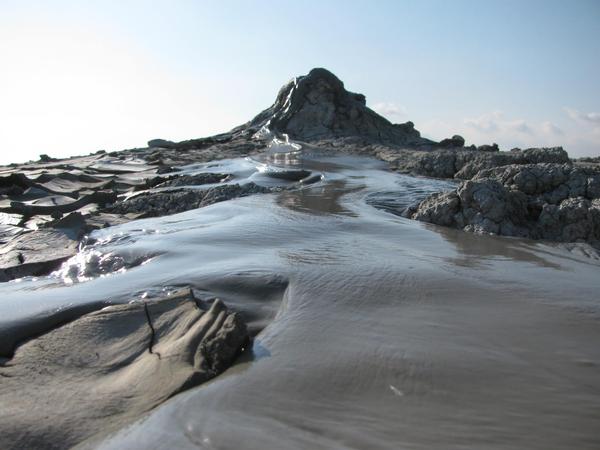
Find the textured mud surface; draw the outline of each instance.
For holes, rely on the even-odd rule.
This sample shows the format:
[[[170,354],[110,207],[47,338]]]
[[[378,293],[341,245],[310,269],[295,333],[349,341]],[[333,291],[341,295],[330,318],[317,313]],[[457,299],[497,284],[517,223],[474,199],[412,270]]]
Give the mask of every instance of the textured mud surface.
[[[166,298],[123,305],[110,306],[82,317],[21,345],[12,358],[0,366],[0,394],[3,406],[0,412],[0,445],[3,449],[42,448],[65,449],[95,434],[120,427],[181,391],[211,379],[230,366],[249,339],[245,324],[237,314],[230,312],[219,299],[207,304],[193,298],[190,290]]]

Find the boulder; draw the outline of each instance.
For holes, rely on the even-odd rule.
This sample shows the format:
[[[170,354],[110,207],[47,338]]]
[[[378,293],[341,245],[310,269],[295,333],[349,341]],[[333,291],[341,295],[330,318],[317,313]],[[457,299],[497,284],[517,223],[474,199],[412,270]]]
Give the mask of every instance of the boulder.
[[[499,147],[498,144],[494,143],[491,145],[486,145],[488,144],[481,145],[476,147],[477,151],[484,152],[497,152],[499,151]]]
[[[465,141],[463,137],[458,135],[455,135],[450,138],[443,139],[443,140],[439,142],[438,146],[442,148],[460,148],[464,147]]]
[[[56,160],[57,159],[53,158],[46,154],[42,154],[40,155],[39,156],[39,160],[42,162],[51,162]]]
[[[177,144],[173,142],[168,140],[162,139],[153,139],[147,142],[147,144],[149,148],[174,148]]]

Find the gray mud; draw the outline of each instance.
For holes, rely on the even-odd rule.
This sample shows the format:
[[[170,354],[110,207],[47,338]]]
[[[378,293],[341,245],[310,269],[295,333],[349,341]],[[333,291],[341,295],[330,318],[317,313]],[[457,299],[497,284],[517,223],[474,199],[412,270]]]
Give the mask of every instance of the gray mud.
[[[4,449],[36,448],[41,449],[67,448],[94,435],[117,429],[179,392],[213,378],[229,367],[248,341],[246,325],[238,315],[229,311],[219,299],[205,305],[198,301],[189,290],[153,301],[110,306],[83,316],[21,345],[10,360],[0,367],[0,394],[3,404],[0,414],[0,446]]]
[[[323,180],[303,188],[235,199],[170,216],[138,220],[92,233],[93,242],[84,250],[117,255],[157,255],[144,264],[113,273],[72,280],[63,271],[48,277],[2,284],[2,336],[12,336],[26,323],[32,328],[47,322],[54,312],[102,301],[126,302],[133,297],[151,298],[166,290],[190,284],[202,298],[219,297],[246,320],[255,338],[251,353],[217,379],[174,397],[125,429],[81,443],[82,448],[122,449],[183,448],[294,448],[474,448],[504,449],[597,448],[600,404],[599,304],[597,293],[598,262],[568,247],[511,238],[477,235],[408,220],[386,211],[387,199],[396,198],[396,206],[417,203],[433,189],[453,189],[455,184],[391,173],[381,161],[350,157],[313,157],[292,164],[323,175]],[[210,170],[257,178],[244,162],[222,161]]]

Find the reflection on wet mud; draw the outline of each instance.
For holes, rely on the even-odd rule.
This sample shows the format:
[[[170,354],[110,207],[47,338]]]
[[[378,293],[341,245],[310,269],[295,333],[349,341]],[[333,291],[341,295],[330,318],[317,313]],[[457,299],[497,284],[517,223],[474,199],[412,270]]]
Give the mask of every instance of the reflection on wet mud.
[[[346,180],[333,180],[330,182],[313,188],[282,192],[277,199],[277,205],[296,211],[320,215],[326,214],[341,215],[356,217],[356,213],[343,207],[340,202],[341,197],[346,194],[360,190],[361,186],[356,186],[348,187]]]
[[[440,235],[446,241],[455,246],[459,256],[447,258],[448,262],[462,267],[475,268],[480,268],[488,266],[494,261],[505,260],[513,260],[531,263],[541,267],[560,269],[560,265],[551,261],[540,254],[532,243],[522,239],[496,236],[492,235],[480,235],[435,225],[427,224],[426,226]]]

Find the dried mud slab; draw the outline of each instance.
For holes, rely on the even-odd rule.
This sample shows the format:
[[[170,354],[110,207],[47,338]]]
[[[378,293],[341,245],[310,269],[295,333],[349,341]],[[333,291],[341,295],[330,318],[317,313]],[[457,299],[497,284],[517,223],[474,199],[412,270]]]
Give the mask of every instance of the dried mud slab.
[[[110,306],[82,317],[21,345],[11,360],[5,360],[0,369],[0,449],[28,448],[47,449],[69,448],[88,438],[120,427],[179,392],[213,378],[231,365],[248,340],[246,325],[238,315],[230,311],[217,298],[207,310],[188,290],[168,297],[143,303]]]
[[[77,253],[79,241],[63,231],[48,229],[22,233],[5,244],[0,246],[0,282],[22,277],[44,275],[56,269],[66,260]]]

